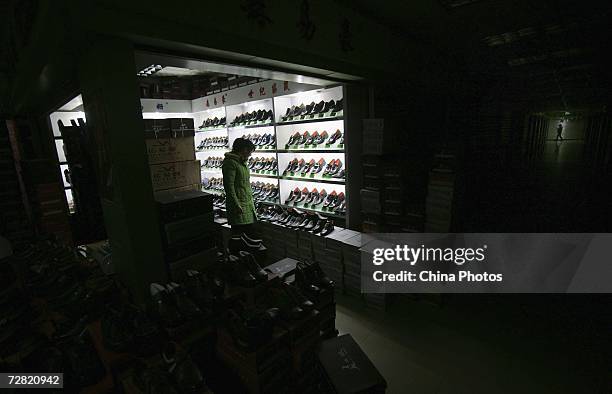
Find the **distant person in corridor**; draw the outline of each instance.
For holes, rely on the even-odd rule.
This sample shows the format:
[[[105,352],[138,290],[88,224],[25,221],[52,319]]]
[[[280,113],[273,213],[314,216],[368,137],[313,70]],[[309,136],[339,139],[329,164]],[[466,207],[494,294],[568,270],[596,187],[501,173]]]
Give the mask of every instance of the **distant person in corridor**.
[[[561,140],[562,142],[563,138],[562,134],[563,130],[563,124],[561,123],[560,122],[557,128],[557,135],[556,139],[557,141]]]

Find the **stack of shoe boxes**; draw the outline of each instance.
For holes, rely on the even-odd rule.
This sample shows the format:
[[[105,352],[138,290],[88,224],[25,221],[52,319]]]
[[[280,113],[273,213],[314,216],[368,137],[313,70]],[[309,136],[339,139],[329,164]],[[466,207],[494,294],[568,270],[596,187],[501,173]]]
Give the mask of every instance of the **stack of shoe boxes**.
[[[361,243],[362,245],[360,249],[362,257],[362,262],[369,262],[373,261],[373,250],[378,249],[394,249],[396,244],[398,244],[402,241],[397,240],[397,241],[386,240],[381,237],[366,237],[364,236]],[[367,307],[378,310],[386,310],[389,300],[389,295],[385,293],[371,293],[363,292],[363,298]]]
[[[287,255],[285,243],[282,238],[286,235],[287,231],[280,227],[271,223],[261,221],[257,223],[257,231],[258,235],[262,240],[267,249],[267,263],[275,262],[286,257]]]
[[[436,161],[434,168],[430,171],[426,202],[426,232],[449,232],[451,228],[453,205],[455,176],[454,167],[455,155],[447,154],[437,154],[435,157]]]
[[[275,226],[279,228],[276,230],[280,237],[279,239],[282,240],[282,243],[286,251],[287,257],[295,259],[301,259],[298,243],[298,235],[299,231],[289,229],[278,226]]]
[[[337,241],[346,230],[336,227],[336,229],[326,237],[313,237],[313,258],[319,265],[329,278],[335,282],[335,290],[342,292],[344,291],[344,283],[343,279],[344,273],[344,267],[342,259],[342,252],[341,243]]]
[[[360,249],[363,245],[362,235],[354,231],[354,235],[345,234],[347,238],[343,239],[342,253],[344,265],[344,287],[345,293],[351,296],[360,297],[362,296],[361,289],[361,253]]]
[[[214,263],[216,254],[216,236],[212,204],[212,196],[199,191],[172,191],[157,192],[155,196],[160,214],[161,233],[163,244],[164,258],[167,264],[170,276],[173,280],[188,269],[206,270],[210,264]]]
[[[299,255],[299,259],[303,261],[308,260],[313,260],[313,239],[321,238],[306,231],[296,231],[298,240],[298,247],[297,251]]]

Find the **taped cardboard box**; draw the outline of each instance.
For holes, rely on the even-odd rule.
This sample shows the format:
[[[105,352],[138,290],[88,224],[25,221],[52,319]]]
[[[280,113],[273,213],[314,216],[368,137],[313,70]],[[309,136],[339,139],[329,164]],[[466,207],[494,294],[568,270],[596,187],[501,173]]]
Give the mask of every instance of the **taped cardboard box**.
[[[191,161],[151,165],[150,168],[152,182],[154,191],[183,187],[201,183],[200,164],[199,160]]]
[[[196,159],[195,154],[195,147],[192,138],[159,138],[155,139],[147,139],[146,142],[149,164],[154,164],[169,163],[183,161],[192,161]]]

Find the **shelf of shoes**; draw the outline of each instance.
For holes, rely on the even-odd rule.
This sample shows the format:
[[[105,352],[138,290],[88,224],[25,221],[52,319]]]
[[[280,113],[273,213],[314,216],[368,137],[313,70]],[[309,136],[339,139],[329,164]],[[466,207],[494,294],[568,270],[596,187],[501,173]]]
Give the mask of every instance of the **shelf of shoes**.
[[[283,125],[327,121],[333,119],[342,119],[344,106],[343,99],[342,86],[332,88],[312,90],[278,97],[275,97],[276,125]]]
[[[211,177],[209,178],[202,178],[201,186],[201,190],[213,194],[224,194],[223,183],[223,177]]]
[[[337,185],[327,189],[328,190],[309,187],[311,185],[304,182],[300,182],[287,180],[281,180],[280,191],[281,204],[286,207],[290,207],[311,212],[319,213],[328,216],[341,219],[345,218],[346,208],[344,185]]]
[[[267,204],[273,204],[279,202],[279,190],[277,182],[271,182],[267,179],[262,180],[258,180],[255,178],[251,178],[251,188],[253,193],[253,197],[255,202],[259,202]]]
[[[247,162],[247,166],[249,169],[252,176],[271,178],[278,179],[278,166],[276,154],[273,152],[262,152],[260,153],[254,154],[249,158]]]
[[[227,134],[224,130],[218,130],[214,132],[195,134],[194,142],[196,153],[216,151],[227,151],[229,148],[229,143],[228,139]]]
[[[248,163],[252,182],[273,183],[277,185],[280,198],[274,202],[281,203],[297,186],[290,185],[300,184],[299,189],[326,193],[335,190],[334,198],[344,197],[344,173],[345,167],[342,86],[324,88],[215,108],[193,113],[197,133],[194,138],[196,156],[202,163],[201,173],[203,181],[222,177],[221,164],[225,153],[230,150],[235,138],[247,138],[255,144],[256,148]],[[343,222],[347,203],[331,201],[332,208],[324,207],[325,200],[314,206],[305,199],[295,204],[291,202],[286,206],[324,215]],[[202,190],[222,196],[222,189],[213,185]],[[297,158],[297,167],[283,174],[289,162]],[[282,120],[281,113],[285,114],[292,109],[299,114]],[[218,197],[216,207],[223,206],[222,198]],[[303,105],[305,114],[295,110]],[[268,206],[273,202],[261,201]],[[313,103],[310,109],[305,108]]]
[[[272,99],[264,99],[255,101],[247,102],[241,104],[231,105],[226,107],[226,111],[228,122],[228,127],[233,129],[236,128],[255,128],[271,126],[274,122],[273,105]]]
[[[229,129],[229,146],[231,147],[235,139],[240,138],[247,139],[254,143],[256,148],[255,152],[261,152],[276,151],[276,137],[274,127],[262,127],[255,130],[251,130],[247,131],[243,129]]]
[[[281,171],[281,178],[308,182],[341,184],[345,184],[344,156],[343,154],[326,152],[327,153],[302,153],[298,154],[292,153],[279,153],[279,168]]]
[[[338,152],[344,152],[344,126],[343,121],[329,121],[320,123],[315,126],[308,124],[300,124],[288,126],[286,125],[280,125],[276,127],[278,143],[277,145],[279,152],[303,152],[318,151],[325,152],[329,151]]]
[[[216,131],[226,131],[227,125],[226,116],[226,112],[225,107],[219,107],[221,108],[216,108],[197,112],[193,113],[194,118],[194,122],[196,126],[196,133]]]

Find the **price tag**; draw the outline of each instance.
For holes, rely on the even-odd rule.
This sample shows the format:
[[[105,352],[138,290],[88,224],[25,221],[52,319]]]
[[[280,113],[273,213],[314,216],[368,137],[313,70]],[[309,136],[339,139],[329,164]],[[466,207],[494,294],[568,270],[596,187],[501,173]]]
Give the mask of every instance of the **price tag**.
[[[306,175],[305,173],[301,173],[300,176],[303,177]]]

